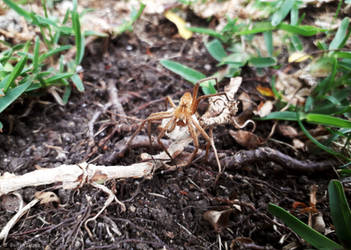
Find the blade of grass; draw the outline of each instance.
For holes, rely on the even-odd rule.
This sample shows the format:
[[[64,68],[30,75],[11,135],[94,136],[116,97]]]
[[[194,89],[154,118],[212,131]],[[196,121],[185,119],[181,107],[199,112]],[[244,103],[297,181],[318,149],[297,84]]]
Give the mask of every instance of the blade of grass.
[[[295,0],[284,0],[284,1],[278,10],[273,14],[271,24],[274,26],[276,26],[282,22],[289,13],[290,11],[293,7],[295,3]]]
[[[315,144],[320,148],[325,151],[331,154],[346,160],[348,160],[350,161],[351,159],[348,159],[347,157],[340,153],[335,151],[332,149],[322,144],[312,136],[304,126],[302,123],[302,119],[301,121],[299,112],[296,113],[297,119],[297,121],[301,129],[306,136],[308,138]]]
[[[12,103],[21,95],[22,95],[31,84],[34,78],[34,75],[33,75],[26,80],[20,85],[14,88],[10,89],[6,92],[6,95],[0,98],[0,113],[4,110]]]
[[[79,65],[81,63],[84,53],[84,47],[85,49],[84,42],[84,36],[82,36],[79,18],[79,15],[77,11],[73,10],[72,13],[72,19],[73,29],[75,34],[75,38],[76,54],[75,61],[76,65]]]
[[[34,51],[33,54],[34,52],[33,59],[33,72],[37,72],[38,71],[39,61],[39,53],[40,45],[40,41],[38,36],[36,36],[35,39]]]
[[[206,28],[198,27],[188,27],[188,31],[189,29],[190,31],[202,34],[205,34],[219,39],[223,41],[224,36],[214,30]]]
[[[48,84],[60,81],[61,79],[65,79],[70,77],[74,74],[72,73],[60,73],[58,74],[57,74],[44,80],[45,83]]]
[[[272,57],[273,53],[273,38],[272,31],[267,31],[263,33],[264,37],[265,44],[267,49],[268,54]]]
[[[253,57],[249,59],[249,64],[257,68],[263,68],[272,66],[276,65],[277,62],[275,58],[271,57]]]
[[[269,203],[268,207],[268,211],[280,219],[289,227],[302,238],[307,242],[313,246],[318,249],[343,249],[343,247],[335,242],[326,237],[312,228],[307,225],[297,218],[284,209],[274,204]]]
[[[194,84],[198,81],[206,77],[205,75],[200,72],[181,64],[174,61],[164,59],[160,61],[161,65],[162,65],[166,68],[179,75],[188,81],[189,81]]]
[[[4,92],[6,93],[8,89],[14,81],[21,73],[26,63],[27,59],[27,55],[24,55],[21,59],[16,65],[14,69],[11,73],[8,80],[3,89]]]
[[[220,61],[227,56],[227,54],[223,47],[221,43],[218,39],[215,39],[210,42],[206,43],[205,42],[205,46],[212,57],[218,61]]]
[[[321,124],[322,125],[337,127],[342,128],[351,128],[351,121],[343,119],[329,115],[321,114],[308,113],[305,117],[308,122]]]
[[[341,23],[341,24],[338,29],[333,40],[332,41],[329,46],[329,50],[334,50],[340,48],[343,43],[344,40],[348,32],[347,32],[349,24],[349,18],[347,17],[345,17]]]
[[[337,180],[331,180],[328,186],[329,201],[332,220],[334,224],[336,233],[339,240],[344,244],[345,248],[350,249],[351,247],[351,213],[350,208],[346,199],[345,193],[342,184]]]
[[[80,75],[75,74],[70,77],[70,78],[77,89],[78,91],[83,92],[85,91],[83,83],[80,77],[78,76]]]
[[[53,49],[52,49],[44,54],[42,54],[39,58],[39,63],[42,63],[45,59],[54,55],[61,52],[69,49],[72,48],[72,45],[64,45],[57,48]]]
[[[3,2],[20,15],[24,17],[27,21],[32,21],[32,19],[30,13],[25,10],[18,5],[14,2],[10,0],[3,0]]]

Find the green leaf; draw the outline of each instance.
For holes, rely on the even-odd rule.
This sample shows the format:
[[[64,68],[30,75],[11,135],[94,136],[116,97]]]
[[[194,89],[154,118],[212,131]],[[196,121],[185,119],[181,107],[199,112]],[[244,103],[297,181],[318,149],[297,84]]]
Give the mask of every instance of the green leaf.
[[[164,59],[160,61],[161,65],[184,78],[186,80],[194,84],[200,80],[204,78],[206,78],[206,76],[200,72],[181,64],[174,61]],[[216,91],[214,87],[214,82],[215,81],[212,80],[201,83],[200,85],[204,94],[211,94],[216,93]]]
[[[321,124],[321,125],[337,127],[342,128],[351,128],[351,121],[343,119],[329,115],[321,114],[308,113],[305,117],[308,122]]]
[[[3,2],[9,6],[9,7],[15,11],[20,15],[24,17],[27,21],[32,21],[32,19],[30,13],[25,10],[18,5],[14,2],[10,0],[3,0]]]
[[[239,35],[248,35],[253,34],[260,33],[268,31],[271,31],[276,29],[276,27],[272,26],[271,23],[267,22],[259,22],[257,23],[251,24],[247,26],[239,32]]]
[[[1,121],[0,123],[0,133],[4,132],[3,131],[3,125]]]
[[[53,49],[52,49],[44,54],[42,54],[39,58],[39,63],[43,62],[45,59],[56,54],[69,49],[72,48],[72,45],[64,45],[57,48]]]
[[[75,74],[71,76],[71,79],[73,83],[77,89],[78,91],[83,92],[84,92],[84,87],[83,82],[82,82],[80,77],[76,74]]]
[[[185,80],[189,81],[194,84],[198,81],[206,77],[205,75],[200,72],[181,64],[174,61],[164,59],[160,61],[161,65],[184,78]]]
[[[337,180],[331,180],[328,186],[329,199],[331,215],[335,228],[336,233],[339,240],[344,244],[345,248],[350,249],[351,247],[351,213],[350,208],[346,199],[345,193],[342,184]]]
[[[278,120],[297,121],[296,112],[286,111],[282,111],[284,112],[272,112],[266,116],[261,118],[261,120],[269,120],[273,119]]]
[[[278,10],[273,14],[271,24],[274,26],[276,26],[282,22],[288,14],[293,7],[295,3],[295,0],[284,0],[284,1]]]
[[[267,31],[263,33],[264,37],[265,44],[267,49],[268,54],[272,57],[273,53],[273,38],[272,31]]]
[[[340,48],[343,43],[343,42],[345,38],[348,33],[349,19],[348,17],[345,17],[342,22],[338,29],[334,38],[332,41],[329,46],[329,50],[334,50]]]
[[[249,63],[253,66],[259,68],[269,67],[272,66],[276,65],[277,62],[275,58],[271,57],[253,57],[249,59]]]
[[[305,25],[294,25],[283,23],[282,23],[278,26],[277,26],[279,29],[284,30],[291,33],[306,36],[313,36],[320,32],[326,31],[325,29],[321,29],[313,26]]]
[[[199,33],[201,34],[205,34],[219,39],[223,41],[223,35],[222,35],[214,30],[206,28],[198,27],[187,27],[187,29],[193,32]]]
[[[303,45],[300,39],[296,34],[292,34],[291,39],[291,41],[295,50],[298,51],[303,51]]]
[[[289,227],[303,239],[314,247],[318,249],[343,249],[343,247],[310,227],[294,216],[284,209],[271,203],[268,206],[268,211],[280,219]]]
[[[215,39],[210,42],[206,43],[205,42],[205,46],[212,57],[218,61],[220,61],[227,56],[226,52],[223,47],[221,43],[218,39]]]
[[[36,72],[38,71],[39,61],[39,53],[40,45],[40,41],[38,36],[36,36],[35,39],[34,51],[33,60],[33,71]]]
[[[14,88],[10,89],[7,91],[5,96],[1,97],[0,98],[0,113],[4,110],[13,102],[24,92],[26,91],[26,90],[31,84],[34,78],[34,76],[32,76],[25,80],[24,83]]]
[[[347,52],[344,51],[340,52],[335,52],[334,55],[338,58],[344,58],[351,59],[351,52]]]
[[[74,74],[72,73],[61,73],[57,74],[44,80],[46,84],[55,83],[53,82],[58,82],[62,79],[68,78],[72,76]]]
[[[69,85],[65,87],[65,91],[62,99],[63,103],[63,104],[67,104],[69,98],[71,94],[71,89],[72,89],[70,85]]]
[[[6,93],[8,89],[14,81],[21,73],[26,63],[27,59],[27,55],[26,55],[21,58],[21,59],[16,65],[14,69],[11,73],[7,82],[3,89],[4,92]]]
[[[81,62],[84,55],[85,44],[84,43],[84,36],[82,36],[79,18],[79,15],[77,11],[72,11],[72,20],[73,28],[75,35],[75,44],[77,49],[76,54],[75,61],[76,65],[79,65]]]

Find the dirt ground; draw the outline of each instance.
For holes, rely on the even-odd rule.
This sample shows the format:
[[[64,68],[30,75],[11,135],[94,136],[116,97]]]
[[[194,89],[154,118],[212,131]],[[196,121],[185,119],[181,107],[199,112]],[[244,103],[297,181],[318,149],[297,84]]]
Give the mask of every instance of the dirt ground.
[[[52,190],[60,197],[60,204],[37,205],[16,224],[7,239],[6,248],[14,249],[218,249],[220,240],[224,249],[280,249],[294,241],[299,249],[306,247],[295,234],[273,217],[267,210],[268,203],[278,204],[306,222],[309,216],[291,208],[294,201],[309,203],[310,189],[313,184],[318,185],[317,198],[317,208],[322,214],[328,229],[331,225],[328,202],[326,193],[328,180],[336,176],[332,170],[320,172],[301,173],[269,160],[258,159],[239,166],[228,166],[216,183],[217,165],[201,158],[189,166],[172,171],[157,171],[151,179],[132,179],[112,181],[104,184],[115,191],[119,200],[125,203],[127,211],[122,213],[119,204],[113,203],[94,221],[88,224],[92,238],[84,226],[84,222],[95,215],[103,206],[107,196],[89,185],[77,190],[61,190],[52,186],[29,188],[19,191],[27,203],[31,201],[35,192],[39,190]],[[18,102],[0,116],[4,124],[4,133],[0,134],[0,171],[21,174],[40,168],[50,168],[64,164],[74,164],[85,161],[100,165],[128,165],[140,161],[140,152],[159,152],[157,145],[130,149],[123,158],[116,157],[117,144],[135,130],[140,121],[152,113],[165,110],[164,99],[168,94],[177,101],[184,92],[191,90],[192,85],[161,66],[159,59],[170,58],[209,75],[215,72],[216,62],[207,53],[200,36],[196,36],[186,41],[178,37],[175,27],[165,19],[158,27],[145,27],[147,36],[157,42],[151,46],[135,34],[125,34],[113,40],[106,39],[98,40],[88,46],[83,63],[84,72],[83,77],[86,89],[84,93],[74,92],[66,106],[59,106],[52,97],[44,92]],[[234,127],[228,126],[216,127],[214,134],[216,148],[222,156],[231,156],[243,149],[227,132]],[[258,78],[252,69],[244,68],[242,76],[244,80],[239,92],[246,91],[256,103],[263,99],[255,89],[258,84],[269,86],[269,72],[265,72],[266,77]],[[263,145],[280,151],[296,159],[322,162],[329,158],[320,153],[316,155],[310,152],[296,151],[285,145],[270,140]],[[233,208],[238,204],[242,210],[235,209],[229,216],[228,224],[218,232],[202,217],[205,212],[211,210],[220,211]],[[109,100],[108,86],[112,83],[117,88],[119,101],[123,105],[118,114],[112,109],[103,110]],[[256,134],[267,137],[274,122],[258,120]],[[14,213],[3,207],[0,211],[0,227],[10,220]],[[96,134],[92,141],[89,134],[89,125],[94,116],[97,117],[93,127]],[[277,133],[272,138],[290,143],[289,139]],[[206,110],[206,100],[199,108],[200,113]],[[229,80],[224,80],[218,87],[220,91]],[[336,239],[332,233],[327,236]]]

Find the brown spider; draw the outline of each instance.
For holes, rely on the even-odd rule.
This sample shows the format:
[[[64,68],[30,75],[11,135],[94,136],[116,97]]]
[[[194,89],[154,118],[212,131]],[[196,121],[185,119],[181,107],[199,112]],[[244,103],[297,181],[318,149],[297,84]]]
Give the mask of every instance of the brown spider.
[[[206,147],[206,157],[207,157],[209,148],[212,143],[212,141],[210,137],[200,125],[192,116],[196,113],[199,102],[204,99],[212,96],[227,95],[224,93],[220,93],[205,95],[197,97],[198,92],[200,83],[206,81],[213,79],[217,81],[217,79],[213,77],[202,79],[195,84],[192,95],[189,91],[183,94],[177,107],[169,96],[166,97],[166,102],[168,101],[174,110],[169,111],[153,113],[146,118],[140,125],[131,137],[126,145],[127,149],[134,138],[140,131],[147,122],[148,124],[148,133],[150,144],[152,143],[151,136],[151,123],[158,120],[169,119],[165,126],[161,128],[161,130],[157,138],[157,141],[170,158],[173,159],[169,153],[167,149],[162,142],[161,139],[165,134],[166,132],[170,133],[174,130],[176,126],[187,127],[191,137],[192,137],[195,148],[188,161],[187,165],[190,164],[196,155],[199,147],[198,136],[197,131],[204,137],[207,142]]]

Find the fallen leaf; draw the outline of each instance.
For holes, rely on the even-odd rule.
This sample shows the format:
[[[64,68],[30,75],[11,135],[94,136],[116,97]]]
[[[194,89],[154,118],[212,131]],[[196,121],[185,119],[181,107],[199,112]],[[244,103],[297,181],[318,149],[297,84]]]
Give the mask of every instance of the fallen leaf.
[[[35,195],[35,199],[36,197],[39,201],[40,199],[40,204],[46,204],[54,202],[59,203],[60,203],[60,201],[58,197],[55,193],[49,191],[47,192],[36,192]]]
[[[310,58],[312,58],[311,56],[301,51],[297,51],[293,53],[289,56],[288,61],[289,63],[298,62],[296,63],[302,62]]]
[[[279,131],[282,135],[286,137],[293,138],[297,136],[298,136],[298,131],[293,127],[289,125],[279,125],[278,127]]]
[[[297,149],[302,149],[306,146],[305,145],[301,140],[295,138],[294,140],[293,138],[293,147]]]
[[[252,108],[253,104],[253,102],[251,98],[247,93],[243,92],[242,92],[238,98],[242,103],[242,109],[243,111],[250,110]]]
[[[272,90],[270,89],[272,88],[266,87],[265,87],[259,84],[256,88],[256,89],[261,95],[269,97],[274,97],[274,94]]]
[[[237,143],[246,148],[250,149],[254,149],[261,145],[264,141],[262,138],[256,135],[249,131],[241,130],[236,131],[232,130],[230,130],[229,133],[236,141]]]
[[[261,102],[257,108],[257,110],[252,112],[254,113],[254,114],[259,116],[262,117],[266,116],[266,115],[270,114],[273,108],[273,102],[271,101],[267,101],[265,102]]]
[[[180,17],[170,10],[169,10],[165,12],[164,15],[168,20],[172,22],[176,25],[180,36],[186,40],[192,37],[192,32],[186,28],[186,22]]]
[[[203,218],[209,222],[212,225],[216,232],[220,232],[228,226],[229,222],[229,218],[230,214],[235,210],[233,209],[226,209],[228,210],[219,211],[211,210],[207,211],[203,214]]]

